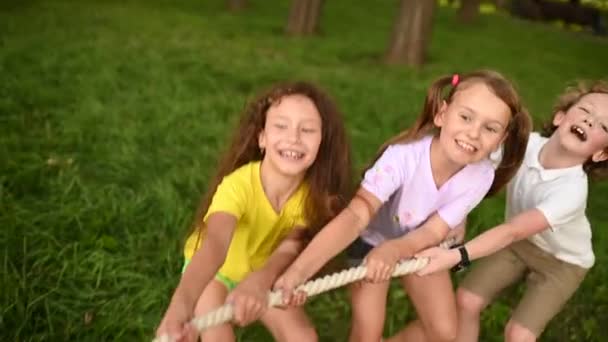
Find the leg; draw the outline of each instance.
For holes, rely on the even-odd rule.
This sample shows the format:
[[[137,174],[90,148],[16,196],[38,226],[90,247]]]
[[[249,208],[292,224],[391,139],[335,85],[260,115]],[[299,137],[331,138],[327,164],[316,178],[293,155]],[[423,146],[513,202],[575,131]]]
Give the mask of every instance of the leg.
[[[588,270],[573,264],[567,263],[558,259],[529,242],[529,240],[517,246],[515,250],[527,264],[531,271],[527,278],[526,290],[520,302],[513,312],[510,323],[505,330],[505,337],[507,341],[534,341],[541,335],[549,321],[559,313],[583,281]]]
[[[522,325],[511,319],[507,324],[505,330],[505,342],[536,342],[536,335],[531,331],[527,328]]]
[[[526,266],[517,254],[510,247],[504,249],[478,261],[472,269],[462,281],[458,290],[456,299],[458,310],[458,335],[456,340],[460,342],[469,342],[478,341],[479,333],[480,316],[481,312],[501,291],[521,278],[526,270]]]
[[[261,319],[262,323],[266,326],[273,336],[276,341],[283,342],[301,341],[310,342],[316,342],[318,339],[314,327],[309,320],[303,308],[304,307],[291,307],[286,309],[270,308],[268,309]]]
[[[374,284],[362,281],[354,284],[350,286],[351,302],[352,311],[351,328],[349,342],[376,342],[381,340],[383,332],[386,306],[387,295],[390,282],[386,282]]]
[[[451,341],[455,339],[457,334],[457,318],[455,298],[451,280],[448,271],[445,271],[421,277],[416,275],[408,275],[402,278],[401,281],[417,312],[419,319],[409,324],[395,336],[388,341]]]
[[[195,310],[195,315],[198,316],[203,315],[223,305],[225,301],[228,291],[225,285],[215,279],[213,279],[207,286],[198,300]],[[231,324],[227,323],[210,329],[205,330],[200,336],[203,341],[235,341],[235,336]]]
[[[483,309],[490,303],[483,297],[464,288],[458,288],[456,295],[458,318],[458,330],[457,341],[477,341],[479,334],[480,315]]]

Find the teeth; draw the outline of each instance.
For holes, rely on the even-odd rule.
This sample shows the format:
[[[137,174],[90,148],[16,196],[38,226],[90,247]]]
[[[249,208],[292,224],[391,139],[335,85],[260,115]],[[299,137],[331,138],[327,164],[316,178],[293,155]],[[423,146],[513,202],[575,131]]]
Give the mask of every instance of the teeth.
[[[575,125],[571,127],[570,131],[576,135],[581,141],[586,141],[586,134],[584,130],[580,127]]]
[[[456,140],[457,144],[466,151],[471,152],[475,152],[476,148],[473,146],[469,144],[459,140]]]
[[[286,150],[282,150],[284,151],[280,151],[280,155],[283,157],[292,159],[296,160],[302,158],[304,154],[296,151]]]

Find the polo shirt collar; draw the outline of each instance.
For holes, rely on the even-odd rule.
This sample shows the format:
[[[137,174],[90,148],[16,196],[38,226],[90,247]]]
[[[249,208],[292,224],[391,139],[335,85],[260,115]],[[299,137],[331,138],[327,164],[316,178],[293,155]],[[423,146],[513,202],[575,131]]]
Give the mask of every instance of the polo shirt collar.
[[[538,139],[530,139],[529,143],[533,146],[529,146],[530,152],[525,155],[524,163],[529,167],[539,170],[540,177],[544,181],[548,181],[553,180],[559,177],[568,176],[574,176],[585,175],[581,164],[566,168],[552,169],[546,169],[539,163],[540,152],[542,148],[548,140],[548,138],[538,137]]]

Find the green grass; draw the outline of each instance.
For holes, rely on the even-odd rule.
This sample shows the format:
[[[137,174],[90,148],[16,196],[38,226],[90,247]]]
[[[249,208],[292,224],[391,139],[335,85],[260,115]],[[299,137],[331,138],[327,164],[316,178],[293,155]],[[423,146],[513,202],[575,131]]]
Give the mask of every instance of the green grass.
[[[358,168],[364,166],[382,141],[413,121],[430,80],[444,73],[490,67],[501,71],[514,80],[538,121],[550,115],[551,102],[566,83],[572,79],[607,77],[608,40],[496,15],[483,15],[478,22],[466,28],[455,22],[453,9],[441,8],[436,18],[428,65],[419,71],[379,63],[389,38],[397,0],[362,2],[355,6],[345,0],[327,1],[323,12],[321,36],[296,39],[281,34],[288,10],[287,1],[251,1],[251,8],[238,14],[227,13],[221,0],[141,1],[12,1],[0,2],[0,242],[2,246],[0,296],[0,341],[79,340],[149,340],[178,280],[182,260],[180,246],[200,195],[245,101],[257,91],[275,81],[302,78],[320,83],[334,95],[346,114]],[[606,184],[593,184],[588,211],[594,228],[597,263],[576,295],[548,329],[544,341],[600,341],[608,319],[608,242]],[[323,341],[345,340],[349,323],[349,305],[342,290],[312,299],[308,308]],[[496,304],[483,317],[483,341],[499,341],[511,305],[518,299],[512,295]],[[487,200],[472,214],[470,236],[502,220],[504,198]],[[393,333],[414,315],[403,293],[394,287],[385,332]],[[242,341],[265,341],[271,337],[258,325],[238,331]]]

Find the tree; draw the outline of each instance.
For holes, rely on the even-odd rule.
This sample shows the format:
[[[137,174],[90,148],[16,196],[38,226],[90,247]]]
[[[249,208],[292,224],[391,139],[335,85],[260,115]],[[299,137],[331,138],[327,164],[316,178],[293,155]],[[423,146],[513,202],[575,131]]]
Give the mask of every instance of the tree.
[[[473,21],[479,14],[480,0],[461,0],[461,4],[458,13],[458,18],[461,22],[465,23],[469,23]]]
[[[323,0],[292,0],[290,12],[286,28],[286,33],[293,35],[309,35],[314,33],[317,31]]]
[[[248,6],[248,1],[246,0],[228,0],[227,2],[227,6],[229,10],[234,11],[239,11],[243,9]]]
[[[401,0],[398,15],[392,33],[388,49],[385,58],[386,62],[392,64],[405,64],[413,66],[421,66],[424,62],[426,58],[426,51],[430,41],[432,28],[433,14],[436,4],[436,0]]]

